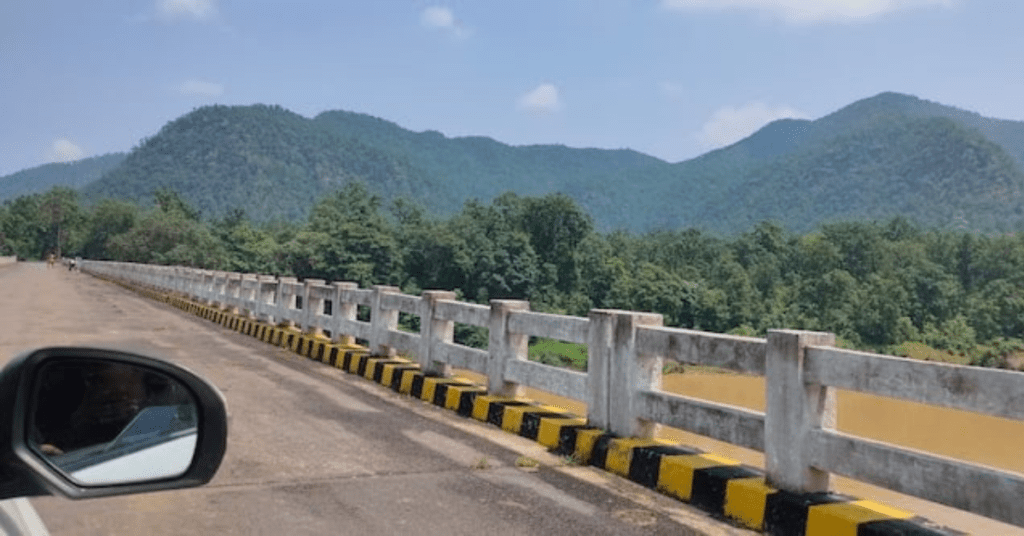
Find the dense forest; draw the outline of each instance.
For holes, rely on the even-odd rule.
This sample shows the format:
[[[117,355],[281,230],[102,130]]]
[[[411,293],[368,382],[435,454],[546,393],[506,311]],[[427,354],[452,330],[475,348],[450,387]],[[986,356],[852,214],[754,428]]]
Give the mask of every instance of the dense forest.
[[[11,200],[0,206],[0,254],[38,260],[53,251],[63,255],[359,282],[361,286],[390,283],[413,295],[424,289],[453,289],[465,300],[484,302],[492,298],[528,299],[535,310],[584,316],[590,308],[615,308],[662,313],[668,325],[731,333],[760,334],[770,328],[829,330],[850,347],[1000,367],[1021,366],[1010,357],[1021,348],[1024,334],[1024,233],[984,235],[955,230],[927,230],[901,218],[866,222],[833,222],[797,235],[772,222],[761,222],[729,238],[693,228],[642,233],[596,231],[592,216],[566,195],[522,196],[506,193],[488,202],[468,201],[452,216],[435,216],[404,197],[387,202],[357,181],[321,197],[303,222],[280,220],[256,222],[239,209],[219,218],[204,218],[183,197],[170,190],[158,190],[151,208],[112,198],[86,206],[75,190],[60,188]],[[472,343],[472,332],[459,334]]]

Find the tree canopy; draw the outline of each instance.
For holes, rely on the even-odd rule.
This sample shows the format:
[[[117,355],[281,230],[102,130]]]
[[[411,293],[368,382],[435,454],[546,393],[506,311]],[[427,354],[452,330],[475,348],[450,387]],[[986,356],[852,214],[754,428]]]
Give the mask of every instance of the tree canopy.
[[[901,354],[911,342],[944,351],[962,361],[1005,366],[1007,353],[1020,348],[1024,332],[1024,235],[1015,233],[985,235],[951,230],[929,230],[901,218],[872,222],[833,222],[805,234],[793,234],[777,223],[764,221],[731,238],[692,228],[641,234],[596,232],[591,216],[566,195],[524,196],[506,193],[488,203],[469,201],[452,217],[434,216],[417,203],[401,198],[389,203],[360,183],[352,183],[317,200],[305,223],[253,222],[240,209],[218,219],[206,219],[182,197],[168,189],[157,193],[157,204],[148,208],[109,199],[84,208],[74,191],[60,188],[15,199],[0,206],[0,255],[14,254],[27,259],[40,259],[51,253],[107,259],[356,282],[363,287],[385,283],[414,294],[426,289],[454,290],[463,299],[484,303],[493,298],[527,299],[535,310],[583,316],[592,308],[614,308],[662,313],[669,326],[757,335],[775,327],[834,331],[846,346]],[[468,329],[463,337],[480,337]]]

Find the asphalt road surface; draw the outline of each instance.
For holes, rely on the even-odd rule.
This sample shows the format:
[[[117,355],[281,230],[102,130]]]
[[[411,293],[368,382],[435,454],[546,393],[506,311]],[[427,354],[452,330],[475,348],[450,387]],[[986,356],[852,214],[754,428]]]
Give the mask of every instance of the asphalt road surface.
[[[622,479],[548,455],[537,444],[394,393],[375,384],[230,331],[92,277],[41,263],[21,263],[0,268],[0,364],[24,350],[49,345],[98,345],[138,351],[162,357],[192,369],[218,386],[227,397],[231,419],[227,454],[217,476],[206,487],[74,502],[60,497],[42,497],[31,500],[53,535],[174,534],[497,534],[508,535],[557,534],[754,534],[706,519],[702,513]],[[539,468],[519,468],[527,458],[541,462]]]

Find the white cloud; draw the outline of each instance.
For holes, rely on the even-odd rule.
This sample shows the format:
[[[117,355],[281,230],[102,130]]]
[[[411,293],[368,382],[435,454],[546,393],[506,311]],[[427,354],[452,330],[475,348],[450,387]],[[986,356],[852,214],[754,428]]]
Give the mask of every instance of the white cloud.
[[[786,106],[770,107],[760,102],[751,102],[739,107],[726,106],[717,110],[696,135],[698,141],[704,149],[714,149],[732,144],[748,136],[772,121],[784,118],[808,118],[806,114]]]
[[[224,92],[224,88],[223,84],[216,83],[197,80],[187,80],[177,87],[177,91],[182,94],[187,96],[207,98],[212,98],[221,96]]]
[[[61,138],[54,141],[47,154],[47,159],[51,162],[70,162],[78,160],[85,156],[85,151],[80,147],[66,138]]]
[[[519,98],[519,108],[525,110],[536,113],[553,113],[559,111],[562,105],[560,101],[558,88],[554,85],[549,83],[542,83]]]
[[[436,6],[426,8],[421,12],[420,21],[423,26],[429,29],[447,32],[454,37],[461,39],[469,37],[471,31],[463,25],[461,21],[456,18],[451,8]]]
[[[921,7],[934,6],[951,7],[956,0],[661,0],[662,7],[672,10],[683,11],[736,9],[754,10],[780,17],[789,23],[806,24],[836,22],[852,22],[868,20],[896,11]]]
[[[161,17],[167,20],[190,19],[201,21],[206,21],[212,19],[217,13],[217,9],[215,0],[157,0],[157,11]]]
[[[454,15],[450,8],[434,6],[424,9],[421,15],[421,23],[428,28],[447,29],[454,27],[455,23]]]

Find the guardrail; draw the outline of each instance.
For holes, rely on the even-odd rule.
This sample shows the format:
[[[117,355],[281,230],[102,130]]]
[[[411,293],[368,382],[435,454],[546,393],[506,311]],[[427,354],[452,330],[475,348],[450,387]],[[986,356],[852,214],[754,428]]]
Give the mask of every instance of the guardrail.
[[[447,374],[453,366],[486,374],[491,394],[517,397],[524,385],[587,403],[588,423],[620,436],[652,437],[659,423],[763,452],[769,484],[794,492],[827,492],[831,472],[1024,527],[1024,475],[836,432],[835,388],[844,389],[1024,421],[1024,373],[934,363],[834,348],[834,334],[773,329],[765,339],[724,335],[662,326],[662,315],[614,310],[592,310],[586,318],[531,312],[527,301],[492,299],[489,306],[455,301],[452,291],[427,291],[412,297],[386,285],[362,290],[354,283],[294,279],[184,268],[84,260],[82,271],[175,293],[271,323],[285,323],[307,332],[325,333],[341,343],[363,338],[375,354],[392,355],[401,352],[417,360],[426,373]],[[766,409],[764,413],[661,391],[661,373],[665,360],[717,367],[766,377]],[[588,345],[587,374],[527,361],[527,346],[530,335]],[[489,329],[487,351],[452,342],[455,322]],[[399,312],[420,317],[420,332],[412,333],[398,329]],[[369,322],[356,319],[359,306],[370,309]]]
[[[0,266],[11,264],[13,264],[17,262],[17,257],[13,256],[0,256]]]

